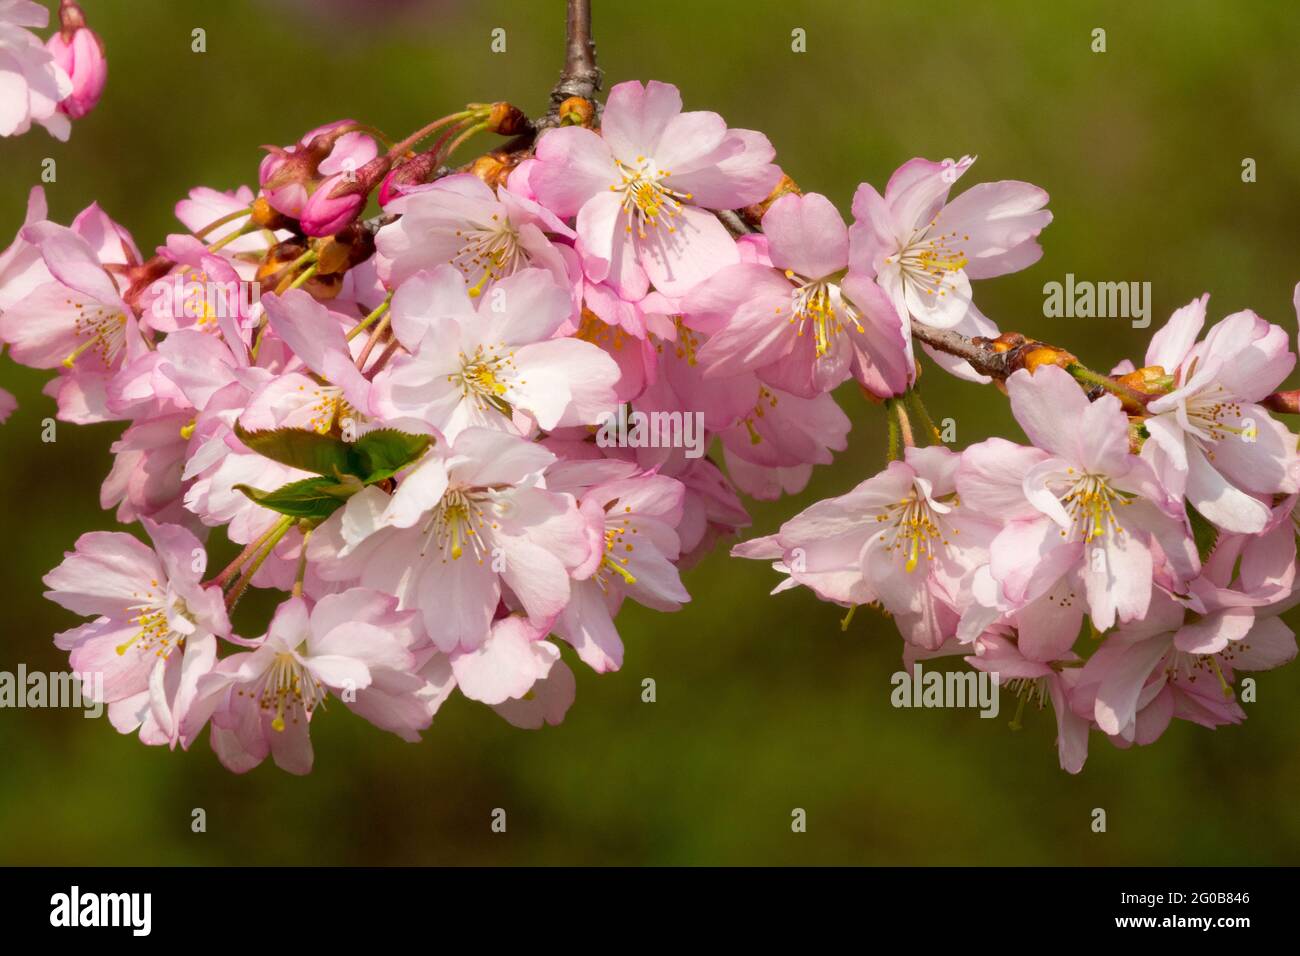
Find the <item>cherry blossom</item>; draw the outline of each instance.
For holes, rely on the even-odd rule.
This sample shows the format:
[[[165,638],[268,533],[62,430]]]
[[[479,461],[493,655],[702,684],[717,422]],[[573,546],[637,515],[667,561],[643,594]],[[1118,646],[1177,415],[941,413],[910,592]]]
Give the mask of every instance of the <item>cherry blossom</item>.
[[[541,139],[528,181],[540,201],[560,217],[576,216],[580,247],[595,280],[607,277],[620,291],[644,290],[649,282],[666,295],[677,295],[725,265],[738,261],[733,241],[709,209],[737,208],[766,198],[781,174],[771,163],[774,152],[766,137],[754,131],[729,128],[718,114],[705,111],[683,112],[681,96],[675,85],[625,82],[610,89],[599,134],[577,126],[548,131]]]

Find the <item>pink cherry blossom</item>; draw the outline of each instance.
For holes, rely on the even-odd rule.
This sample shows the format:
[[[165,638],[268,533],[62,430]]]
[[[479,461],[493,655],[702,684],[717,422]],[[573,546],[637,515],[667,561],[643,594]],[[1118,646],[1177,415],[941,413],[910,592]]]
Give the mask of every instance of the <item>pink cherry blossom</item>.
[[[8,343],[13,360],[38,368],[60,368],[65,370],[56,387],[62,418],[82,424],[119,417],[110,406],[108,387],[113,374],[125,363],[146,351],[135,310],[123,300],[119,286],[106,267],[139,264],[139,254],[129,236],[95,205],[80,213],[70,229],[45,220],[25,226],[19,238],[41,254],[37,264],[15,243],[11,267],[20,270],[26,294],[9,304],[0,317],[0,339]]]
[[[666,295],[679,295],[720,268],[738,261],[735,245],[724,227],[708,210],[740,207],[765,199],[780,178],[779,170],[770,163],[775,151],[760,132],[728,128],[720,116],[710,112],[684,112],[677,87],[653,81],[645,85],[628,81],[610,89],[599,134],[577,126],[550,130],[541,139],[527,180],[541,202],[560,217],[576,216],[581,249],[594,280],[608,279],[618,289],[638,299],[649,282]]]
[[[100,504],[104,509],[116,508],[117,521],[128,523],[144,518],[197,527],[195,516],[183,508],[183,471],[189,448],[185,435],[185,429],[191,417],[190,412],[171,409],[137,417],[109,448],[114,456],[113,465],[101,488]]]
[[[1210,727],[1241,721],[1245,716],[1228,689],[1236,671],[1270,670],[1295,658],[1297,650],[1293,632],[1272,613],[1261,615],[1249,607],[1226,607],[1201,618],[1186,619],[1184,607],[1162,592],[1154,599],[1147,617],[1120,628],[1092,655],[1080,675],[1075,700],[1076,711],[1090,708],[1100,730],[1124,743],[1148,744],[1162,733],[1174,716]]]
[[[452,443],[439,442],[419,463],[402,475],[392,495],[374,485],[355,495],[313,536],[312,546],[325,564],[326,576],[395,594],[404,609],[419,609],[431,639],[444,652],[476,649],[486,640],[499,603],[508,596],[536,628],[549,625],[570,600],[570,572],[587,561],[592,549],[585,522],[571,496],[546,491],[541,476],[555,457],[536,443],[494,429],[467,428]]]
[[[933,650],[955,633],[960,608],[969,600],[966,594],[976,567],[984,563],[995,526],[958,504],[955,493],[958,456],[946,448],[909,448],[904,460],[892,462],[885,470],[844,495],[817,503],[786,523],[776,535],[746,542],[732,549],[736,556],[772,560],[790,577],[777,590],[806,585],[824,599],[849,606],[879,602],[895,619],[906,640]]]
[[[283,296],[267,295],[262,299],[271,329],[288,347],[296,358],[284,372],[270,379],[252,395],[240,420],[246,429],[259,430],[283,427],[306,428],[322,433],[351,424],[351,433],[357,435],[364,431],[362,424],[370,414],[371,384],[356,367],[353,347],[343,332],[346,321],[300,289],[287,291]],[[356,338],[356,350],[361,349],[361,340]]]
[[[900,313],[867,274],[849,272],[849,233],[840,214],[824,196],[812,194],[782,196],[762,218],[772,269],[758,262],[731,265],[695,288],[681,304],[684,314],[704,318],[703,329],[714,333],[699,355],[706,374],[727,376],[754,369],[768,384],[807,398],[834,388],[852,376],[882,399],[904,391],[914,375]]]
[[[256,286],[250,286],[239,271],[240,261],[210,252],[201,241],[192,236],[174,234],[169,236],[167,245],[158,250],[159,257],[177,264],[171,272],[150,284],[141,298],[141,320],[150,332],[170,333],[183,329],[195,329],[202,332],[220,332],[226,344],[243,359],[263,318],[262,305],[255,297]],[[127,370],[122,377],[129,380],[133,373]]]
[[[814,465],[831,463],[833,451],[844,451],[851,423],[830,395],[824,393],[811,399],[800,398],[760,384],[755,404],[742,417],[719,433],[729,473],[742,490],[760,500],[774,500],[783,493],[792,494],[801,491],[810,477]]]
[[[891,176],[883,197],[869,184],[860,184],[853,201],[854,225],[850,228],[852,267],[877,280],[902,316],[911,316],[934,327],[954,329],[968,335],[996,334],[991,322],[972,308],[970,280],[994,277],[1026,268],[1042,257],[1037,234],[1051,222],[1047,193],[1032,184],[1016,181],[980,183],[950,201],[948,191],[974,162],[968,155],[959,161],[934,162],[919,158],[908,161]],[[964,377],[980,379],[965,362],[927,348],[929,355],[943,367]]]
[[[1143,458],[1151,462],[1161,482],[1175,497],[1185,495],[1189,504],[1225,531],[1248,533],[1261,532],[1271,517],[1266,495],[1300,492],[1296,437],[1257,403],[1279,386],[1295,365],[1295,355],[1289,350],[1287,333],[1248,311],[1234,313],[1215,325],[1200,344],[1196,341],[1206,317],[1207,294],[1175,312],[1166,326],[1154,335],[1146,355],[1147,366],[1159,366],[1173,378],[1173,391],[1150,401],[1143,425],[1149,436],[1142,449]]]
[[[606,481],[599,463],[577,462],[569,466],[560,464],[547,471],[550,488],[574,493],[594,541],[587,563],[575,570],[570,599],[555,625],[555,632],[576,649],[580,658],[598,673],[622,667],[623,645],[613,622],[625,597],[660,611],[675,611],[689,598],[674,564],[681,548],[676,529],[681,520],[685,489],[681,482],[666,476],[640,472],[632,465],[631,474]]]
[[[459,690],[466,697],[495,707],[509,702],[523,699],[558,666],[563,667],[558,646],[545,639],[547,631],[530,623],[524,614],[508,613],[493,621],[487,638],[473,650],[458,649],[449,656],[451,670]]]
[[[1142,618],[1151,598],[1153,576],[1162,571],[1182,580],[1192,576],[1197,560],[1179,503],[1160,485],[1148,463],[1130,452],[1129,423],[1116,396],[1106,395],[1091,403],[1069,373],[1052,365],[1034,372],[1018,371],[1006,382],[1014,416],[1037,448],[1025,450],[1006,442],[988,443],[966,454],[959,482],[963,501],[982,513],[998,515],[1007,522],[990,547],[990,570],[1007,602],[1018,607],[1052,592],[1062,601],[1072,592],[1071,581],[1080,582],[1094,623],[1102,631],[1119,622]]]
[[[1008,628],[993,628],[974,643],[974,655],[965,658],[975,669],[993,674],[999,682],[1000,691],[1012,693],[1018,700],[1018,708],[1033,702],[1040,709],[1050,700],[1057,723],[1056,741],[1061,768],[1070,773],[1080,773],[1086,760],[1090,722],[1076,713],[1072,706],[1072,689],[1078,677],[1078,656],[1067,650],[1050,657],[1038,656],[1019,639],[1013,640]]]
[[[430,271],[443,264],[452,264],[465,276],[471,296],[481,296],[492,280],[509,276],[523,268],[534,267],[550,271],[557,284],[568,287],[578,264],[569,262],[573,249],[555,245],[547,234],[573,239],[577,236],[563,221],[533,200],[516,195],[503,187],[495,192],[474,175],[457,173],[432,183],[411,188],[387,205],[384,211],[401,217],[378,231],[376,249],[388,262],[384,278],[394,288],[420,271]]]
[[[599,347],[574,338],[551,338],[570,314],[570,296],[545,270],[528,268],[498,281],[487,298],[473,299],[467,294],[464,276],[453,266],[445,265],[407,280],[394,294],[391,323],[398,339],[412,354],[395,361],[375,378],[375,408],[380,414],[394,419],[411,418],[426,422],[453,440],[466,427],[486,427],[523,432],[529,419],[544,429],[594,422],[614,404],[614,386],[620,377],[618,367]]]
[[[152,549],[130,535],[118,532],[94,532],[83,535],[58,567],[44,577],[48,598],[77,613],[96,617],[94,621],[56,636],[56,645],[70,652],[70,665],[75,672],[103,674],[102,694],[114,726],[125,734],[139,729],[146,743],[178,742],[180,716],[192,701],[198,676],[212,666],[216,653],[216,636],[226,636],[230,629],[220,589],[201,585],[205,552],[191,532],[173,525],[159,525],[143,520],[154,545]]]
[[[313,759],[308,723],[331,694],[378,725],[408,739],[416,739],[450,689],[449,675],[440,682],[425,680],[418,672],[430,650],[418,651],[423,641],[416,615],[397,611],[391,598],[362,588],[325,597],[311,609],[302,598],[292,597],[279,606],[263,639],[251,650],[227,656],[197,682],[197,699],[184,724],[191,734],[209,720],[212,746],[224,766],[238,774],[254,768],[270,755],[280,768],[299,775],[310,771]]]
[[[98,367],[115,368],[126,356],[136,338],[134,312],[124,303],[117,286],[89,241],[75,230],[49,222],[40,222],[24,227],[21,238],[38,249],[50,277],[33,288],[26,296],[10,305],[0,319],[0,333],[9,344],[15,361],[38,368],[72,367],[76,363],[94,360]]]
[[[903,165],[891,176],[883,197],[868,184],[860,185],[854,199],[855,257],[877,274],[882,284],[903,310],[937,327],[953,327],[961,318],[970,299],[969,279],[989,278],[1028,267],[1043,254],[1035,237],[1051,220],[1046,193],[1030,184],[1012,181],[978,184],[949,202],[948,191],[975,161],[965,156],[959,162],[938,163],[918,158]]]

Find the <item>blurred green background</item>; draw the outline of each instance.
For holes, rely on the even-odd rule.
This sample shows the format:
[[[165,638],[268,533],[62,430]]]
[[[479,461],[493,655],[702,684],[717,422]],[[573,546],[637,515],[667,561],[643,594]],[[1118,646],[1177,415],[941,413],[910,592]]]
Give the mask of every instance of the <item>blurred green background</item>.
[[[599,677],[578,666],[578,700],[562,727],[526,733],[460,697],[445,706],[421,745],[408,745],[333,707],[314,727],[317,771],[299,780],[268,764],[243,777],[225,772],[202,740],[189,754],[149,748],[69,711],[0,710],[0,862],[35,864],[548,864],[1081,864],[1296,863],[1300,856],[1300,665],[1261,675],[1247,724],[1212,732],[1180,722],[1153,746],[1120,752],[1094,734],[1088,766],[1075,778],[1058,769],[1050,709],[1008,731],[1009,697],[999,720],[979,720],[973,711],[893,710],[888,699],[902,644],[888,622],[864,612],[841,634],[838,609],[799,592],[767,597],[778,577],[762,563],[731,560],[720,550],[685,576],[695,602],[671,618],[628,604],[619,623],[629,650],[623,672]],[[1072,272],[1080,279],[1151,281],[1155,321],[1207,289],[1215,318],[1246,305],[1291,330],[1291,288],[1300,275],[1295,199],[1300,193],[1299,73],[1294,54],[1300,7],[1267,3],[998,2],[906,4],[668,0],[651,5],[596,0],[595,27],[607,83],[652,77],[680,85],[688,108],[718,110],[732,125],[765,130],[790,175],[845,207],[860,180],[879,186],[908,157],[981,156],[965,183],[1019,177],[1047,188],[1056,220],[1043,235],[1046,257],[1029,271],[976,285],[979,306],[1003,327],[1057,341],[1100,369],[1143,352],[1148,334],[1121,320],[1042,318],[1042,285]],[[562,0],[433,3],[150,0],[83,0],[111,60],[103,103],[60,145],[40,130],[0,143],[0,243],[13,234],[45,156],[57,159],[57,182],[47,187],[53,219],[65,221],[97,199],[148,251],[176,227],[171,207],[191,186],[255,184],[260,143],[289,143],[310,126],[349,115],[399,135],[468,101],[507,99],[538,113],[563,60]],[[115,526],[96,501],[120,425],[60,426],[55,444],[39,440],[54,403],[38,394],[47,376],[1,360],[0,380],[22,403],[0,434],[3,604],[0,670],[64,668],[49,636],[75,619],[41,598],[40,578],[83,531]],[[883,464],[883,417],[846,388],[840,398],[855,420],[849,448],[798,497],[754,508],[754,534],[764,534],[815,499],[843,492]],[[998,433],[1020,438],[1002,397],[928,368],[923,385],[935,417],[954,417],[961,445]],[[494,807],[508,810],[508,833],[489,831]],[[642,678],[657,680],[658,702],[640,702]],[[191,809],[207,810],[207,833],[191,833]],[[1107,809],[1108,833],[1090,831],[1094,807]],[[193,28],[207,30],[207,53],[190,52]],[[794,807],[807,810],[807,833],[790,832]],[[507,30],[507,52],[490,52],[491,30]],[[791,52],[793,28],[807,31],[807,53]],[[1258,182],[1240,180],[1245,157],[1257,160]],[[1096,27],[1106,29],[1107,52],[1090,51]]]

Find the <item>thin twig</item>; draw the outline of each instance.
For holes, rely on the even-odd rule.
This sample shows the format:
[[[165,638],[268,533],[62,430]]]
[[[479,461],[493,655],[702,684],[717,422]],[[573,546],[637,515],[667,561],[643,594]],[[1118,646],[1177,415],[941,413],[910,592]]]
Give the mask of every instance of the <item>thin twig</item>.
[[[964,359],[978,372],[1003,381],[1012,371],[1009,365],[1010,352],[996,351],[988,344],[974,340],[954,331],[934,328],[913,318],[911,322],[912,335],[918,340],[941,352]]]

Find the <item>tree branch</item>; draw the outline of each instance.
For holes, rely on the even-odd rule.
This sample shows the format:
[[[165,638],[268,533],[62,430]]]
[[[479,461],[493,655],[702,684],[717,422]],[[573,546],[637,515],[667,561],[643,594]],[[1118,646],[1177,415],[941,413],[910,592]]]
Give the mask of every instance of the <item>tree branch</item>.
[[[565,65],[559,81],[550,93],[551,108],[543,124],[552,125],[549,121],[558,115],[560,104],[573,96],[593,100],[601,87],[602,73],[596,62],[596,48],[592,33],[591,0],[567,0],[566,37],[566,54]]]
[[[914,338],[943,353],[964,359],[979,373],[1003,381],[1014,369],[1012,365],[1013,350],[997,351],[990,340],[969,338],[955,331],[933,328],[912,317],[911,330]]]

